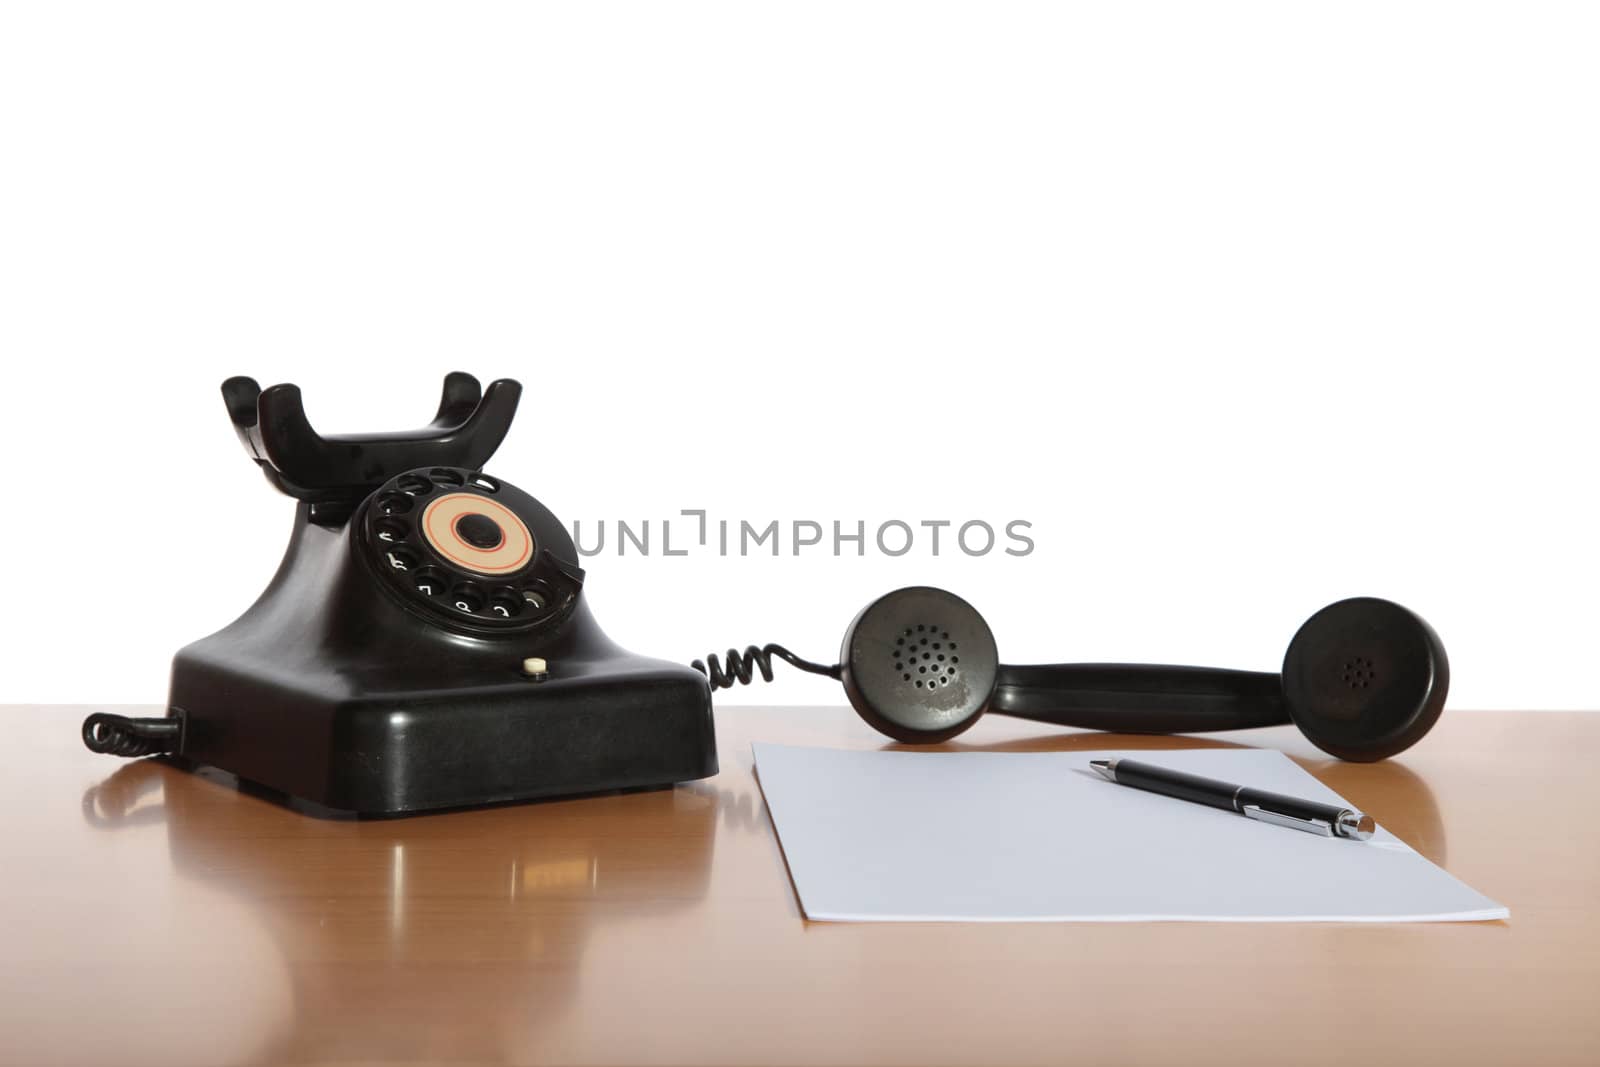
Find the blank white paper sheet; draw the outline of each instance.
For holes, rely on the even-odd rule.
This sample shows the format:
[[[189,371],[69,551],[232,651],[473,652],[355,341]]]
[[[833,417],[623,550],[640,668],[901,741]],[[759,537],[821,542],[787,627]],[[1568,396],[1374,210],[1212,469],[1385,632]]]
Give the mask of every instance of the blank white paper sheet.
[[[837,750],[757,743],[753,748],[758,775],[804,915],[818,921],[1304,921],[1397,922],[1508,919],[1508,909],[1470,888],[1381,828],[1366,842],[1316,836],[1105,781],[1088,769],[1090,759],[1131,758],[1281,793],[1352,806],[1278,751],[1239,749],[1041,753],[929,753]]]

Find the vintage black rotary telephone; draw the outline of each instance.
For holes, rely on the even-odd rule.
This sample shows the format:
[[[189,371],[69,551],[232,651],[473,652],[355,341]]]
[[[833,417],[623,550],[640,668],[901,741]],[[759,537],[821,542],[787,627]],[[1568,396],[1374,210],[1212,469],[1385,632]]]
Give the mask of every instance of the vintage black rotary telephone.
[[[683,782],[717,771],[710,691],[772,675],[771,658],[840,680],[852,705],[876,730],[905,743],[935,743],[962,733],[986,711],[1067,726],[1125,732],[1202,732],[1295,723],[1317,746],[1344,760],[1378,761],[1411,746],[1431,728],[1445,704],[1450,669],[1442,644],[1427,623],[1401,606],[1371,597],[1345,600],[1319,611],[1295,634],[1280,674],[1200,668],[1117,664],[1004,665],[984,618],[954,594],[924,586],[896,590],[869,604],[847,628],[838,665],[811,663],[774,644],[684,666],[629,654],[606,639],[585,605],[575,545],[558,520],[534,498],[480,470],[508,432],[521,389],[515,381],[497,380],[482,394],[474,377],[449,374],[434,422],[411,433],[323,438],[307,422],[297,387],[230,378],[221,390],[240,440],[274,486],[299,502],[293,536],[279,571],[255,605],[229,627],[178,652],[166,718],[139,720],[101,712],[85,719],[82,738],[91,749],[128,756],[167,752],[329,808],[386,814]]]
[[[250,378],[232,377],[221,387],[228,412],[245,449],[275,487],[298,501],[293,534],[280,569],[256,603],[230,626],[179,651],[174,661],[167,717],[137,720],[100,712],[85,720],[82,737],[91,749],[125,756],[167,752],[325,807],[368,813],[399,813],[583,792],[666,785],[713,775],[718,768],[706,678],[686,666],[635,656],[606,639],[581,596],[584,577],[573,542],[557,518],[533,497],[480,470],[508,432],[521,391],[517,381],[495,380],[485,392],[470,374],[448,375],[437,416],[424,428],[407,433],[322,437],[308,424],[296,385],[261,388]]]

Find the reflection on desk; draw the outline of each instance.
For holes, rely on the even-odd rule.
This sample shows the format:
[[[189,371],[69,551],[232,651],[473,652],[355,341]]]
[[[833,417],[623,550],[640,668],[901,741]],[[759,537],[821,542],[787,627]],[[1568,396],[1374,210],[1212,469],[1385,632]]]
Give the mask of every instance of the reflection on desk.
[[[564,1063],[1027,1063],[1094,1062],[1272,1063],[1581,1061],[1600,1039],[1593,999],[1600,994],[1600,832],[1590,820],[1526,819],[1505,798],[1544,812],[1591,809],[1600,795],[1586,754],[1600,750],[1600,715],[1454,714],[1401,759],[1366,766],[1327,760],[1286,727],[1218,738],[1113,737],[989,719],[942,750],[1051,751],[1262,744],[1281,748],[1431,859],[1513,908],[1511,923],[1382,926],[1303,924],[834,925],[804,923],[751,773],[750,741],[879,749],[884,743],[846,709],[719,708],[722,774],[674,789],[389,820],[319,817],[291,809],[223,775],[147,761],[116,765],[82,750],[75,733],[83,708],[8,708],[0,768],[0,945],[0,1063],[271,1063],[289,1061]],[[1326,1006],[1359,1004],[1359,1022]]]
[[[263,1061],[353,1057],[499,1059],[506,1035],[481,1025],[486,1013],[534,1028],[578,993],[584,940],[593,924],[649,922],[700,899],[707,890],[717,809],[727,798],[730,820],[753,825],[753,807],[700,782],[678,789],[417,818],[365,820],[289,802],[214,770],[200,768],[192,775],[159,759],[128,763],[84,794],[82,808],[87,824],[110,833],[131,825],[163,825],[175,874],[232,894],[279,952],[272,970],[289,975],[289,1024],[261,1047]],[[290,955],[385,964],[354,984],[290,967]],[[408,966],[415,963],[449,977],[420,991]],[[246,809],[258,832],[241,835],[238,818]],[[263,829],[270,833],[273,847],[262,848]]]

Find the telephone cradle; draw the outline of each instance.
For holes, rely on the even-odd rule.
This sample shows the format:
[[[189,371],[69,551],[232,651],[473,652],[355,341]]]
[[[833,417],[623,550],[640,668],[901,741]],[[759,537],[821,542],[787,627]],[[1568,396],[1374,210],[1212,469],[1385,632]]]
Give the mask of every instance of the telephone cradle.
[[[416,432],[322,437],[309,425],[296,385],[261,388],[251,378],[233,377],[221,387],[230,418],[247,451],[275,487],[297,501],[293,532],[282,564],[261,597],[232,624],[176,653],[165,721],[90,715],[83,733],[92,748],[128,755],[164,751],[325,808],[368,814],[395,814],[612,790],[658,787],[714,775],[718,768],[707,678],[687,666],[632,654],[607,639],[587,606],[575,543],[557,518],[532,496],[481,470],[510,428],[520,394],[518,382],[502,378],[483,390],[470,374],[448,375],[436,418]]]

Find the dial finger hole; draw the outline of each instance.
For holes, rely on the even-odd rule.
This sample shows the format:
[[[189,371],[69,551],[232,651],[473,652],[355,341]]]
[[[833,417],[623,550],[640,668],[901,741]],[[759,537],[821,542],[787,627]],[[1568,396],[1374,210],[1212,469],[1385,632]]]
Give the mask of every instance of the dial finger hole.
[[[451,589],[449,596],[452,604],[457,610],[466,613],[474,614],[479,612],[484,608],[487,598],[482,588],[472,583],[459,583]]]
[[[412,510],[414,499],[405,493],[391,492],[384,494],[377,499],[375,505],[380,514],[387,516],[404,514]]]
[[[401,548],[390,548],[383,551],[383,561],[388,568],[394,571],[402,573],[410,573],[416,570],[419,564],[418,556],[408,550]]]
[[[418,593],[431,598],[441,597],[447,591],[449,583],[442,573],[433,568],[423,568],[414,574],[412,578],[413,586]]]
[[[401,492],[414,497],[426,495],[432,490],[433,484],[428,478],[417,474],[408,474],[399,478],[395,484],[397,489]]]
[[[498,591],[490,598],[488,606],[488,614],[494,617],[507,620],[517,617],[521,613],[524,601],[512,591]]]
[[[409,532],[409,527],[404,521],[390,517],[386,517],[376,520],[373,527],[377,540],[384,544],[396,544],[405,540]]]

